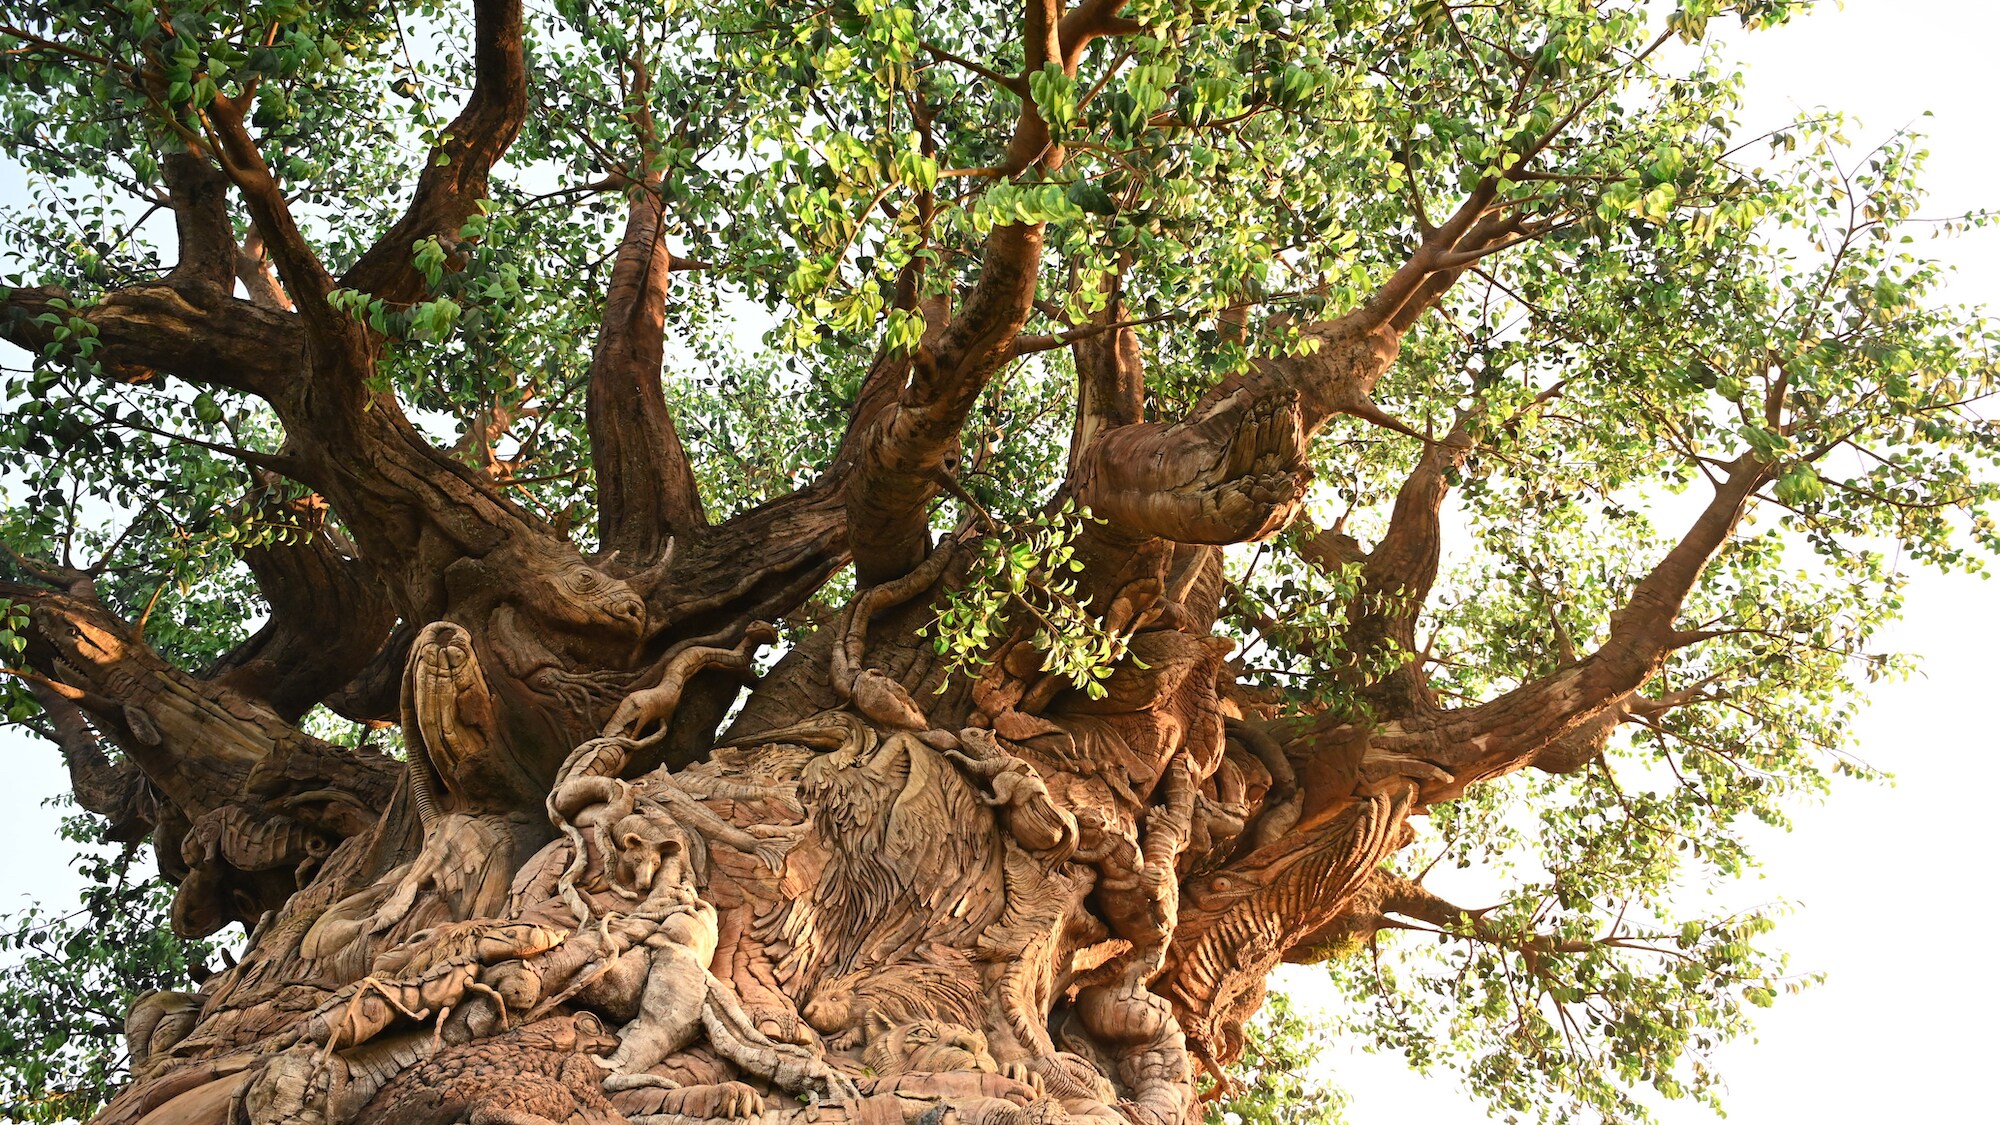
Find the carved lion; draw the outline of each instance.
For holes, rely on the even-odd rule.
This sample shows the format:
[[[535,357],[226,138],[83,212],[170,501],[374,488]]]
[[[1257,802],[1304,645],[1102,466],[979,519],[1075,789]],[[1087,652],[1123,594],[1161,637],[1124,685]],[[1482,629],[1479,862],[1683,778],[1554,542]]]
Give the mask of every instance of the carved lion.
[[[887,1017],[876,1015],[869,1018],[863,1061],[865,1065],[878,1076],[959,1071],[977,1071],[997,1073],[999,1069],[981,1032],[963,1025],[928,1019],[893,1021]]]

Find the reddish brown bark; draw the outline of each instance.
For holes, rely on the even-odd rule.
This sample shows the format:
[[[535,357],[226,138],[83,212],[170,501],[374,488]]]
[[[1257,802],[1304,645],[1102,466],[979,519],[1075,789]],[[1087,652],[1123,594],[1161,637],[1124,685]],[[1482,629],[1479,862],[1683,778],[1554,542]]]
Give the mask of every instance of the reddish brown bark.
[[[478,205],[526,110],[520,5],[478,0],[471,96],[401,217],[337,282],[290,215],[240,105],[209,111],[214,143],[174,157],[166,175],[182,250],[163,282],[118,290],[84,310],[115,379],[168,375],[269,401],[287,435],[282,453],[257,463],[316,490],[288,512],[308,533],[247,552],[270,623],[202,678],[166,662],[97,598],[88,575],[48,567],[0,593],[29,607],[32,683],[85,803],[129,834],[153,830],[164,870],[181,884],[175,924],[189,934],[255,928],[243,961],[193,996],[146,1001],[134,1083],[106,1123],[772,1119],[904,1121],[949,1107],[968,1120],[1180,1124],[1195,1112],[1194,1062],[1227,1063],[1283,959],[1316,956],[1394,916],[1456,923],[1450,907],[1384,872],[1410,817],[1470,785],[1528,766],[1573,771],[1591,760],[1615,726],[1677,702],[1642,694],[1667,655],[1697,638],[1674,620],[1770,467],[1745,456],[1690,531],[1638,585],[1599,649],[1488,703],[1444,709],[1428,691],[1415,625],[1440,565],[1440,512],[1469,443],[1463,426],[1423,443],[1383,534],[1367,549],[1333,531],[1310,538],[1303,554],[1320,565],[1360,564],[1348,647],[1396,664],[1385,677],[1354,679],[1365,714],[1266,707],[1242,689],[1213,634],[1223,601],[1221,548],[1282,533],[1298,517],[1308,447],[1335,415],[1407,431],[1368,398],[1406,335],[1478,258],[1528,233],[1479,184],[1361,307],[1305,331],[1318,345],[1212,387],[1183,418],[1148,420],[1140,336],[1113,289],[1101,320],[1043,340],[1021,337],[1033,312],[1045,253],[1038,224],[994,227],[962,292],[926,305],[923,342],[909,355],[880,354],[861,389],[838,457],[821,479],[712,526],[661,390],[671,217],[651,180],[633,184],[588,382],[600,549],[589,556],[410,424],[393,392],[370,382],[383,342],[326,298],[337,286],[407,303],[423,296],[413,243],[451,236]],[[1103,520],[1085,533],[1079,592],[1127,649],[1099,694],[1043,671],[1038,624],[1019,612],[976,682],[953,676],[925,633],[941,598],[968,583],[969,531],[933,546],[932,505],[953,473],[967,416],[998,372],[1026,349],[1070,346],[1080,390],[1066,493]],[[1053,62],[1072,74],[1091,40],[1138,31],[1107,1],[1022,7],[1023,76]],[[850,560],[858,590],[849,607],[796,643],[719,734],[762,644]],[[297,724],[312,706],[401,725],[408,762],[306,736]],[[1065,158],[1026,93],[1001,174],[1059,170]],[[32,320],[63,294],[36,289],[7,294],[6,337],[38,349],[54,334]],[[232,197],[247,211],[255,244],[237,246],[228,220]],[[498,1093],[517,1087],[538,1118],[506,1117]],[[161,1003],[198,1015],[159,1032]],[[906,274],[901,307],[915,307],[918,272]]]

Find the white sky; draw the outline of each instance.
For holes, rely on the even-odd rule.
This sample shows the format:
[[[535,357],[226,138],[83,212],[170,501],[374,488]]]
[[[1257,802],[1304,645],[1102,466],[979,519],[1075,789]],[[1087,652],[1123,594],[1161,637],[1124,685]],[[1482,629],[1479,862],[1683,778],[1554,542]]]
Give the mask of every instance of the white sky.
[[[1798,811],[1795,831],[1769,837],[1756,899],[1784,898],[1799,905],[1774,935],[1798,971],[1825,971],[1828,983],[1760,1014],[1758,1036],[1724,1049],[1732,1119],[1750,1122],[2000,1121],[1986,1066],[2000,1046],[1993,1022],[2000,994],[1987,949],[1999,920],[1983,806],[2000,787],[1999,741],[1988,712],[1997,664],[1988,656],[2000,621],[2000,583],[1924,573],[1911,584],[1906,621],[1885,638],[1886,647],[1923,655],[1923,674],[1909,682],[1879,686],[1860,724],[1859,755],[1897,776],[1894,786],[1839,785],[1829,803]],[[1745,126],[1751,134],[1815,106],[1837,107],[1860,118],[1850,137],[1864,145],[1912,122],[1931,138],[1932,215],[2000,206],[2000,138],[1991,118],[2000,67],[2000,5],[1988,0],[1853,0],[1778,31],[1733,39],[1751,74]],[[20,908],[30,898],[66,902],[78,883],[66,866],[72,849],[55,837],[56,812],[40,803],[67,784],[54,748],[8,732],[0,735],[0,913]],[[1415,1075],[1399,1059],[1338,1050],[1329,1062],[1353,1099],[1348,1117],[1358,1124],[1413,1120],[1450,1125],[1488,1120],[1448,1078]],[[1927,244],[1960,271],[1952,299],[2000,310],[2000,229]],[[1670,1106],[1662,1118],[1670,1125],[1715,1120],[1699,1106]],[[8,168],[0,191],[19,191],[19,178]]]

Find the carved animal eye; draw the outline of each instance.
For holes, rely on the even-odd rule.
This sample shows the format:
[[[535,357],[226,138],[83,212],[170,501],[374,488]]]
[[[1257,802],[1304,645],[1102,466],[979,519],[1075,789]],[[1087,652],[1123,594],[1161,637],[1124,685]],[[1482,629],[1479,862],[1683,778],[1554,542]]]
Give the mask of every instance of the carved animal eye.
[[[922,1027],[917,1027],[912,1029],[910,1036],[913,1040],[924,1042],[929,1042],[934,1038],[933,1034],[929,1029]]]

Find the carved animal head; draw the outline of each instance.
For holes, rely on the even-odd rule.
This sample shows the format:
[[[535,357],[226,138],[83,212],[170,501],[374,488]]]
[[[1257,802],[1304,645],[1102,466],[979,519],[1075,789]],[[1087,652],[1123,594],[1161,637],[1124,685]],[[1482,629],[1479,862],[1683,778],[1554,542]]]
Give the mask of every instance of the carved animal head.
[[[941,946],[925,946],[916,959],[872,967],[829,980],[818,987],[801,1013],[812,1027],[831,1038],[835,1048],[845,1049],[867,1038],[869,1021],[895,1023],[924,1020],[970,1026],[978,1021],[985,1007],[978,971],[962,952]]]
[[[527,1025],[514,1033],[521,1045],[561,1051],[602,1056],[608,1055],[617,1049],[619,1040],[594,1013],[585,1011],[566,1016],[556,1016]]]
[[[612,825],[610,837],[611,850],[605,861],[612,887],[631,898],[643,898],[652,890],[667,887],[694,887],[701,857],[695,854],[691,837],[675,819],[655,803],[645,802]]]
[[[537,536],[513,537],[506,545],[481,558],[460,560],[446,569],[444,580],[455,620],[484,620],[495,606],[508,606],[528,617],[535,625],[577,632],[607,630],[616,637],[635,638],[644,630],[646,611],[644,600],[629,583],[586,561],[571,548]]]
[[[927,1019],[895,1022],[879,1015],[869,1017],[868,1041],[863,1053],[863,1063],[878,1075],[964,1071],[998,1072],[998,1066],[989,1051],[985,1037],[978,1031],[962,1025]]]
[[[549,586],[556,595],[553,604],[542,607],[559,615],[565,620],[584,627],[609,626],[628,629],[635,635],[643,630],[646,618],[646,605],[628,583],[604,573],[580,559],[572,559],[555,574]]]
[[[876,669],[865,669],[856,676],[851,691],[853,703],[867,718],[889,729],[920,731],[931,726],[919,706],[901,684]]]
[[[570,1020],[574,1036],[573,1049],[581,1053],[603,1056],[609,1055],[618,1048],[620,1041],[593,1012],[577,1012]]]

